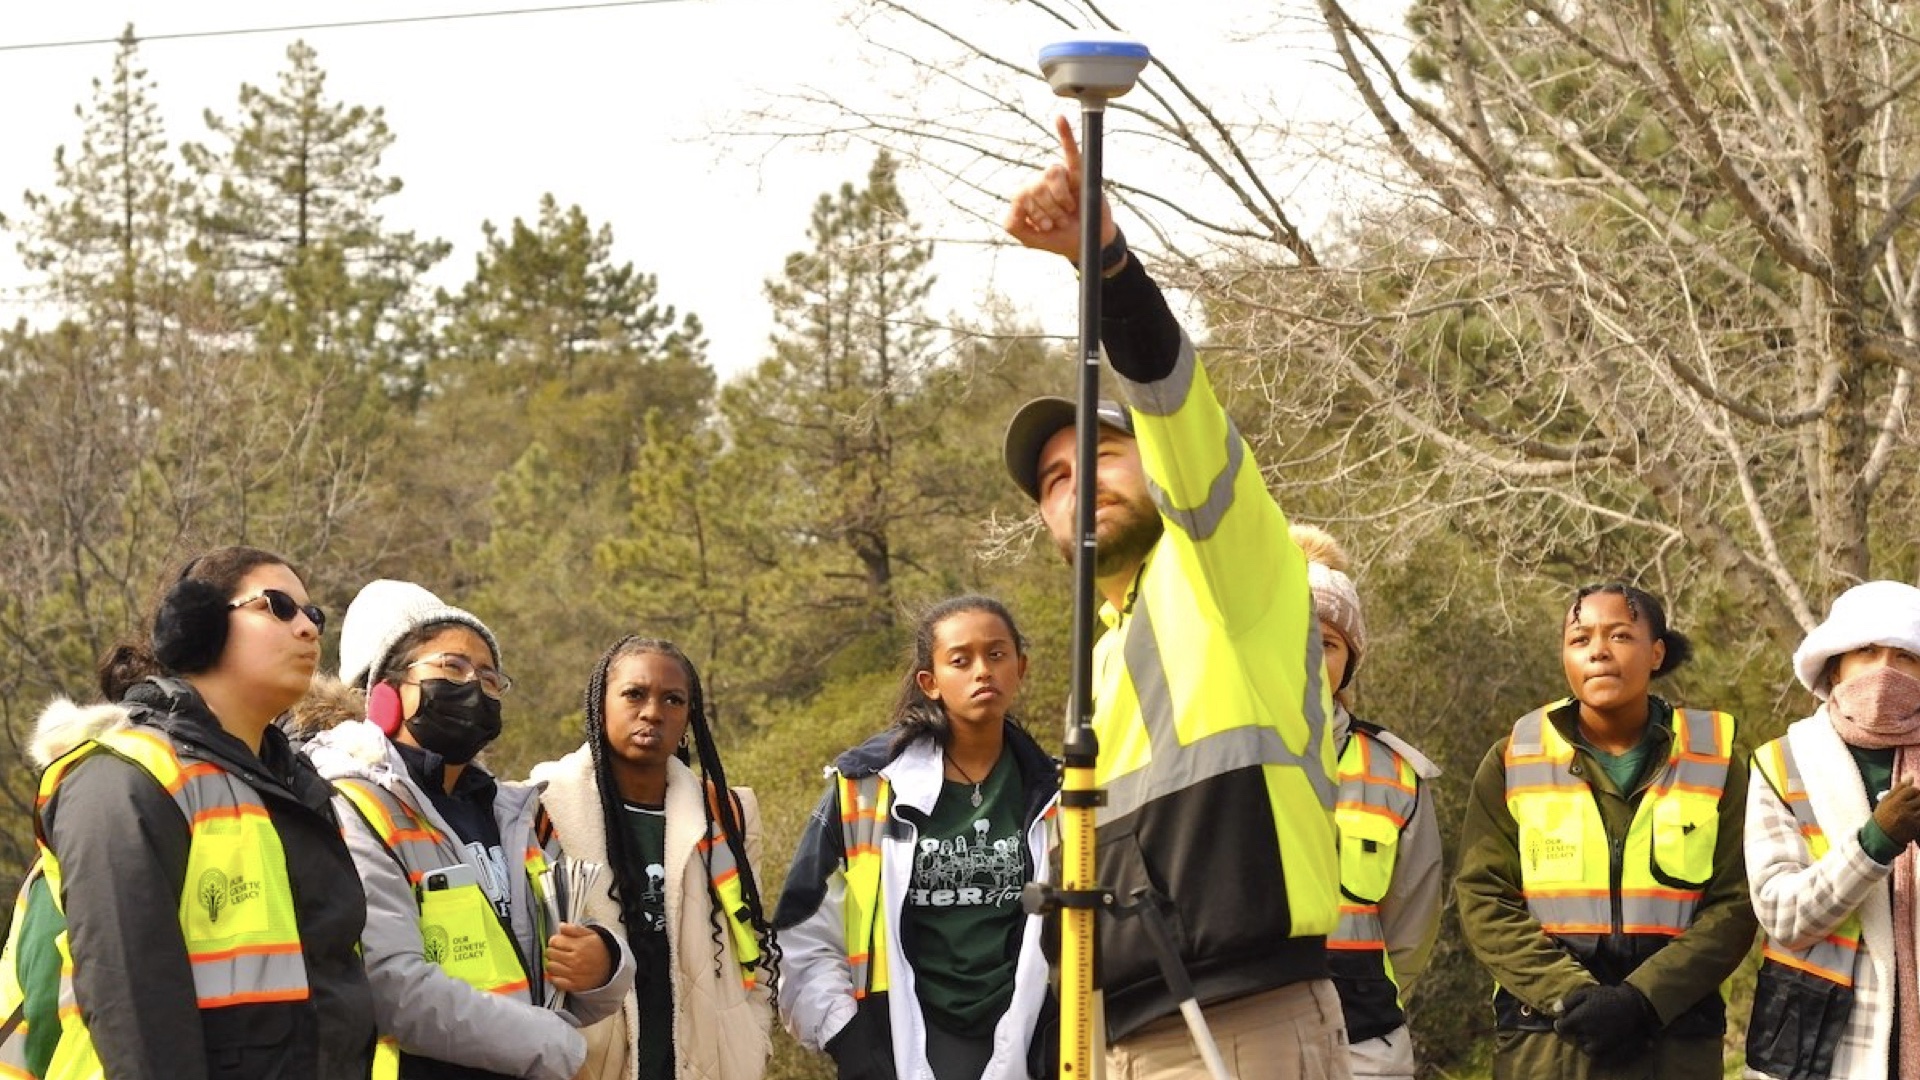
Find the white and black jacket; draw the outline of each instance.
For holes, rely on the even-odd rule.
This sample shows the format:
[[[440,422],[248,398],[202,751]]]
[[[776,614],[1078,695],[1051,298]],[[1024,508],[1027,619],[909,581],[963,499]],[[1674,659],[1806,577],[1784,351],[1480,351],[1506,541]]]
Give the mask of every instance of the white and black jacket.
[[[942,748],[931,738],[920,739],[889,761],[890,731],[840,755],[827,775],[857,779],[878,773],[891,785],[893,802],[881,847],[886,954],[891,990],[856,1001],[845,935],[845,858],[837,779],[830,783],[799,844],[775,918],[784,955],[778,1003],[784,1024],[803,1046],[832,1053],[843,1077],[934,1080],[926,1055],[925,1023],[915,990],[915,975],[900,934],[917,841],[917,827],[899,812],[906,809],[929,815],[942,790]],[[994,1029],[992,1055],[981,1080],[1006,1080],[1030,1076],[1049,1056],[1054,1024],[1048,989],[1048,962],[1042,947],[1043,918],[1029,915],[1020,937],[1013,998]],[[1058,798],[1056,763],[1022,730],[1008,723],[1006,745],[1020,771],[1029,872],[1034,880],[1048,880],[1049,809]]]

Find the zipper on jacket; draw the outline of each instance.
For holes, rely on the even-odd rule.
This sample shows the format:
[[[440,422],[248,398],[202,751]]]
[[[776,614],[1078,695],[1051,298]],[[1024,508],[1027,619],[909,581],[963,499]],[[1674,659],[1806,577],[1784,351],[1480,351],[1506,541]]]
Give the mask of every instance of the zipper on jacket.
[[[1623,890],[1625,836],[1615,837],[1608,831],[1610,928],[1608,938],[1610,948],[1618,955],[1625,947]],[[1595,782],[1601,770],[1597,761],[1588,755],[1583,759],[1576,750],[1576,759],[1570,768],[1573,775],[1583,777],[1605,831],[1607,818],[1602,804],[1606,795]],[[1582,776],[1588,769],[1595,770],[1595,776]]]

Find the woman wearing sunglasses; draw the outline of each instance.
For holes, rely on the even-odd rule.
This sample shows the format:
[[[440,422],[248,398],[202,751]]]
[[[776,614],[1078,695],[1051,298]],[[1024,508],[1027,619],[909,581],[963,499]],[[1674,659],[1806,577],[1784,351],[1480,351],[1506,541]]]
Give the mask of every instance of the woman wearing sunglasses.
[[[366,912],[361,885],[329,800],[333,792],[272,722],[306,692],[318,662],[324,614],[309,602],[300,576],[278,556],[247,547],[224,547],[193,560],[177,575],[157,610],[150,642],[122,646],[112,655],[123,668],[131,655],[164,674],[135,682],[124,694],[127,726],[84,742],[50,764],[42,778],[36,825],[44,873],[65,913],[75,1010],[62,1010],[62,1030],[46,1075],[144,1078],[365,1078],[375,1053],[372,993],[357,949]]]
[[[633,964],[622,943],[608,929],[553,922],[546,912],[548,870],[560,859],[559,846],[539,809],[537,787],[497,781],[474,757],[501,732],[501,698],[513,685],[500,666],[498,642],[483,621],[412,583],[383,580],[366,585],[348,608],[341,636],[341,682],[351,689],[344,715],[306,717],[308,725],[326,727],[305,744],[317,767],[335,786],[347,841],[365,884],[368,908],[363,950],[381,1032],[381,1073],[409,1080],[484,1080],[499,1077],[569,1080],[585,1059],[586,1043],[576,1027],[613,1014],[631,985]]]

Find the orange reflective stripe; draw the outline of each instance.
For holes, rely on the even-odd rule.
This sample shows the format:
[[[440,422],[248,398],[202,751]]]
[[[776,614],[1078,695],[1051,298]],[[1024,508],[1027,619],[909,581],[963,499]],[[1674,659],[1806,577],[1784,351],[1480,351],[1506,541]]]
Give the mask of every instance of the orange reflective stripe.
[[[1385,806],[1343,800],[1335,804],[1337,809],[1343,809],[1355,812],[1370,814],[1389,822],[1397,829],[1404,828],[1407,820],[1404,816]]]
[[[1763,950],[1763,957],[1767,960],[1804,972],[1843,986],[1852,986],[1854,981],[1851,971],[1843,972],[1819,965],[1802,956],[1782,951],[1770,946]]]

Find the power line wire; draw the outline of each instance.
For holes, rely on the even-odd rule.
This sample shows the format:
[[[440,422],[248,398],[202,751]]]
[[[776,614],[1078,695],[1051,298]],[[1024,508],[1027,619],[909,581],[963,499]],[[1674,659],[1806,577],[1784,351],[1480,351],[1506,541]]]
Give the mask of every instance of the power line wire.
[[[699,0],[605,0],[600,2],[541,7],[453,13],[260,27],[153,34],[136,34],[135,39],[142,44],[159,41],[198,39],[367,27],[573,12],[677,3],[691,3]],[[119,37],[0,45],[0,52],[11,52],[119,44]]]

